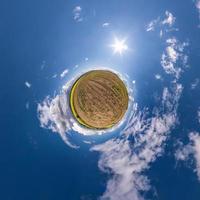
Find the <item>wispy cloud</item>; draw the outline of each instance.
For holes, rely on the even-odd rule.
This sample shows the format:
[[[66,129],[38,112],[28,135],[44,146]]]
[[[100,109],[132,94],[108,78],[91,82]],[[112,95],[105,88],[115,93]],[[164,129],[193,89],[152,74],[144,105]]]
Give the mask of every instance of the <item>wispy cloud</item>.
[[[51,77],[53,78],[57,78],[57,74],[55,74]]]
[[[200,182],[200,137],[199,133],[194,132],[196,133],[191,133],[190,136],[190,140],[192,143],[192,145],[194,153],[194,157],[196,161],[196,172],[199,180]]]
[[[76,6],[73,10],[73,19],[77,22],[82,22],[83,21],[82,12],[82,8],[80,6]]]
[[[67,69],[65,69],[60,75],[61,78],[63,78],[68,74],[69,70]]]
[[[31,83],[27,81],[26,80],[25,85],[28,89],[29,88],[31,87]]]
[[[155,19],[154,19],[151,21],[149,23],[146,27],[147,28],[145,28],[147,32],[149,32],[153,31],[158,30],[159,32],[160,37],[163,37],[164,34],[168,32],[175,31],[179,30],[178,29],[173,27],[175,23],[176,19],[173,14],[168,11],[166,11],[164,16],[163,17],[159,17]]]
[[[44,61],[46,60],[42,61],[41,67],[40,67],[42,71],[44,69],[46,65],[46,61]]]
[[[110,26],[110,23],[106,22],[102,24],[102,27],[106,27]]]
[[[185,146],[181,143],[180,147],[179,147],[175,153],[175,157],[177,160],[186,161],[188,160],[191,155],[192,155],[195,160],[195,170],[194,170],[197,174],[199,180],[200,182],[200,134],[196,132],[191,132],[189,135],[189,143],[186,145]]]
[[[153,20],[147,25],[146,30],[148,33],[150,31],[154,31],[157,25],[160,21],[160,17],[158,17],[158,18]]]
[[[197,112],[197,115],[199,123],[200,125],[200,106]]]
[[[54,98],[52,99],[48,96],[43,102],[38,104],[38,108],[37,109],[38,113],[38,117],[40,121],[41,127],[49,129],[54,132],[55,132],[59,133],[63,140],[66,144],[73,148],[77,148],[77,146],[72,144],[69,140],[68,135],[65,134],[70,130],[71,130],[70,119],[70,115],[67,97],[64,92],[63,94],[58,95]]]
[[[180,67],[186,66],[187,62],[187,57],[185,53],[184,52],[185,47],[189,44],[185,42],[181,43],[175,38],[173,37],[166,40],[166,42],[167,46],[161,57],[161,64],[166,73],[169,74],[174,75],[177,79],[180,77],[180,73],[181,73],[183,69]]]
[[[111,132],[113,131],[120,126],[125,121],[126,117],[126,115],[120,123],[107,130],[95,130],[86,128],[78,123],[73,116],[73,115],[69,106],[69,101],[70,91],[72,86],[74,82],[80,75],[79,73],[76,77],[74,77],[67,82],[62,88],[62,89],[57,95],[52,98],[48,95],[42,102],[38,103],[37,112],[41,127],[48,129],[59,134],[62,138],[65,143],[70,146],[74,148],[78,147],[72,143],[71,136],[71,132],[73,131],[80,134],[89,136],[90,135],[100,135],[106,132]],[[129,94],[131,97],[132,93],[130,90]],[[126,82],[124,79],[123,80]]]
[[[196,7],[200,12],[200,0],[196,0]]]
[[[179,104],[179,100],[182,93],[183,86],[177,82],[182,70],[181,67],[185,65],[187,60],[184,50],[187,45],[186,43],[181,43],[174,37],[170,37],[165,41],[166,46],[161,57],[161,64],[166,74],[171,75],[174,80],[168,87],[163,88],[159,105],[156,105],[151,112],[147,107],[140,111],[135,102],[126,121],[125,128],[120,132],[119,137],[110,140],[102,144],[93,146],[90,150],[100,152],[100,158],[98,164],[99,167],[102,171],[111,175],[107,183],[106,190],[100,199],[120,200],[124,199],[129,200],[142,200],[141,191],[146,191],[151,189],[150,182],[144,172],[151,167],[151,163],[155,161],[159,156],[163,155],[166,142],[169,139],[171,131],[175,126],[178,121],[177,109]],[[85,129],[73,120],[69,107],[69,103],[67,98],[71,82],[64,86],[62,91],[53,98],[47,97],[42,103],[38,104],[38,116],[42,127],[47,128],[59,133],[63,139],[68,145],[76,148],[77,146],[73,145],[69,139],[71,129],[79,133],[87,135],[94,134],[94,131],[92,131]],[[167,11],[164,19],[158,18],[147,27],[147,31],[154,31],[156,25],[169,28],[175,23],[175,19],[172,14]],[[167,33],[166,29],[163,28],[163,32]]]
[[[27,110],[29,109],[30,105],[30,103],[28,102],[26,102],[25,107]]]
[[[162,22],[163,25],[168,24],[166,25],[172,26],[175,22],[176,19],[173,15],[173,14],[168,11],[165,12],[166,17]]]
[[[123,199],[130,200],[142,200],[141,192],[144,192],[151,189],[150,182],[147,176],[145,176],[145,171],[151,167],[151,163],[155,161],[159,156],[163,155],[166,142],[169,138],[172,130],[178,122],[177,109],[179,105],[179,100],[182,93],[183,87],[182,85],[178,83],[178,79],[181,75],[182,69],[187,63],[187,57],[185,53],[185,47],[189,44],[180,42],[173,36],[165,40],[166,47],[161,57],[161,64],[166,74],[170,74],[174,81],[169,86],[164,88],[161,97],[161,102],[152,109],[152,113],[147,107],[143,111],[138,110],[136,103],[134,105],[129,119],[126,123],[126,127],[121,132],[118,138],[112,139],[103,144],[97,145],[92,147],[91,150],[100,152],[100,159],[98,163],[99,167],[102,171],[111,175],[110,179],[108,180],[106,190],[100,199],[104,200],[108,199],[113,200],[119,200]],[[175,17],[170,12],[166,11],[164,20],[159,17],[149,23],[145,31],[155,31],[157,24],[162,32],[160,36],[172,29],[175,22]],[[156,78],[160,79],[161,75],[155,75]]]
[[[196,0],[195,4],[196,2],[196,7],[198,11],[199,15],[199,19],[200,17],[200,0]]]
[[[131,200],[133,199],[138,200],[142,199],[139,192],[149,190],[150,188],[148,177],[144,176],[143,173],[158,156],[162,155],[166,140],[168,139],[170,131],[175,125],[177,121],[177,116],[176,111],[179,99],[182,92],[182,86],[175,84],[173,90],[170,92],[169,88],[164,88],[162,100],[163,99],[161,108],[156,108],[152,118],[147,118],[147,112],[137,112],[136,107],[133,108],[133,112],[125,129],[121,132],[121,136],[117,139],[113,139],[103,144],[94,146],[91,150],[100,152],[101,154],[98,166],[102,171],[113,174],[113,177],[108,181],[106,190],[101,199],[121,200],[122,199]],[[132,142],[128,139],[134,137],[134,142]]]
[[[199,78],[196,78],[191,84],[191,88],[192,90],[196,89],[199,84]]]

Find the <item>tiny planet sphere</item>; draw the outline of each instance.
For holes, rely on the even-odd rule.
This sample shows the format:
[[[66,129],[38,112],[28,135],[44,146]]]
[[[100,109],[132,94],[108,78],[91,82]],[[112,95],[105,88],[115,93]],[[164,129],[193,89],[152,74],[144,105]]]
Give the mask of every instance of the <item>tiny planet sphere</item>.
[[[77,79],[73,85],[71,89],[70,96],[70,106],[73,114],[76,120],[81,124],[88,128],[99,129],[105,129],[110,128],[120,122],[127,110],[128,106],[128,92],[126,86],[122,80],[120,79],[118,75],[110,71],[106,70],[93,70],[84,74]]]

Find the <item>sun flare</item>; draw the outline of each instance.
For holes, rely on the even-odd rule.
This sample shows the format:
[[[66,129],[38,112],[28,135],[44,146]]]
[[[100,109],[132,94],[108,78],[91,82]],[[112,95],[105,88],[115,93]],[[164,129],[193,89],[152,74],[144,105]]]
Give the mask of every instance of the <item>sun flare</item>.
[[[127,47],[126,40],[125,39],[121,40],[120,40],[117,38],[115,38],[115,40],[113,44],[110,46],[113,48],[114,54],[118,54],[117,53],[121,55],[127,50],[128,50],[128,45]]]

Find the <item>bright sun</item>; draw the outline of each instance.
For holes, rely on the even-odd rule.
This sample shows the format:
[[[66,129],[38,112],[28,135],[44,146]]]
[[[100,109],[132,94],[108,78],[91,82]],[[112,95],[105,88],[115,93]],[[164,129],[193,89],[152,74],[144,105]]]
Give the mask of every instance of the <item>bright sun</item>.
[[[128,46],[126,44],[126,40],[125,39],[121,40],[120,40],[117,38],[115,38],[114,44],[111,45],[111,46],[113,49],[115,54],[118,53],[121,55],[124,51],[128,50]]]

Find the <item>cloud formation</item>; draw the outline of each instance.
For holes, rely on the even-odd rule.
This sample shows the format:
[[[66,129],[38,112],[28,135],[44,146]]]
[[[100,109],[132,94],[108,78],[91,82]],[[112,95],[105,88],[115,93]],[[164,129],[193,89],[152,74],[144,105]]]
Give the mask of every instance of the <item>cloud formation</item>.
[[[187,161],[190,157],[192,155],[195,161],[195,169],[194,171],[196,172],[199,182],[200,180],[200,134],[196,132],[191,132],[189,135],[189,143],[187,145],[183,145],[183,143],[180,143],[179,147],[175,153],[175,158],[180,161]]]
[[[73,10],[73,19],[77,22],[82,22],[83,21],[82,12],[82,8],[80,6],[76,6]]]
[[[198,87],[199,83],[199,78],[196,78],[191,84],[191,89],[194,90]]]
[[[200,124],[200,106],[197,112],[197,115],[199,124]]]
[[[99,163],[99,167],[102,171],[113,174],[112,178],[107,183],[107,187],[105,192],[101,198],[103,200],[109,199],[112,200],[119,200],[123,199],[130,200],[139,200],[143,199],[139,192],[149,190],[150,188],[148,177],[142,174],[150,167],[150,165],[157,157],[162,155],[165,142],[168,138],[171,130],[175,125],[177,121],[177,114],[176,112],[180,96],[182,92],[182,86],[179,84],[175,84],[171,90],[168,88],[164,88],[162,98],[162,103],[161,107],[155,109],[152,114],[155,117],[147,118],[147,113],[139,111],[134,106],[132,114],[126,127],[122,130],[120,138],[110,140],[103,144],[92,147],[92,151],[98,151],[101,153]]]
[[[66,134],[66,132],[70,131],[72,126],[71,127],[70,119],[71,115],[68,103],[67,96],[66,97],[64,90],[60,95],[56,95],[52,100],[48,95],[43,102],[38,104],[37,113],[38,111],[38,117],[40,121],[41,127],[49,129],[54,132],[59,133],[64,142],[68,145],[73,148],[77,148],[77,146],[72,144],[69,140]]]
[[[159,156],[163,155],[166,142],[169,138],[172,130],[178,121],[177,110],[179,104],[179,100],[182,93],[183,87],[178,81],[187,62],[187,57],[185,53],[185,47],[189,44],[180,42],[177,38],[171,36],[165,40],[165,46],[161,58],[161,66],[164,70],[166,74],[171,75],[174,81],[162,89],[161,100],[150,112],[148,108],[139,111],[136,102],[132,105],[130,114],[125,122],[125,128],[120,132],[118,137],[111,139],[105,143],[93,146],[90,151],[97,151],[101,154],[98,164],[100,170],[111,175],[107,183],[105,192],[101,197],[102,200],[110,199],[111,200],[142,200],[141,191],[147,191],[151,189],[150,182],[145,173],[151,166],[151,163],[155,161]],[[71,131],[87,135],[93,135],[95,131],[87,129],[81,126],[73,119],[69,106],[68,94],[74,79],[64,86],[61,92],[53,98],[48,97],[42,102],[38,104],[38,117],[42,127],[52,130],[54,132],[58,132],[65,142],[71,147],[78,148],[69,140]],[[157,25],[160,29],[159,32],[160,36],[172,29],[175,22],[175,18],[170,12],[166,11],[164,19],[158,18],[149,23],[146,30],[149,32],[155,30]],[[77,20],[81,15],[80,13],[82,9],[78,7],[74,10],[74,19]],[[188,156],[186,153],[181,155],[181,150],[176,156],[183,159]],[[193,136],[193,140],[197,141],[196,137]],[[158,74],[155,78],[161,78]],[[198,146],[198,142],[194,144]]]
[[[126,127],[121,132],[119,137],[110,140],[103,144],[97,145],[92,147],[91,150],[100,152],[100,159],[98,163],[99,168],[104,172],[110,174],[111,176],[106,185],[106,190],[100,198],[100,199],[104,200],[108,199],[113,200],[119,200],[123,199],[130,200],[143,200],[141,193],[151,189],[150,182],[145,173],[151,166],[151,163],[155,161],[159,156],[163,155],[166,142],[170,137],[171,132],[178,122],[177,109],[179,105],[179,100],[182,94],[183,86],[178,83],[179,78],[184,67],[187,63],[187,57],[185,53],[185,47],[189,44],[180,42],[177,38],[170,36],[165,41],[166,46],[161,57],[161,65],[165,73],[171,75],[173,80],[168,87],[164,87],[161,96],[161,101],[150,111],[148,107],[138,111],[137,103],[133,105],[132,112],[129,119],[126,123]],[[146,29],[147,32],[154,31],[158,26],[159,28],[160,36],[172,30],[175,22],[175,17],[170,12],[166,11],[164,19],[159,17],[149,23]]]
[[[160,21],[160,17],[158,17],[158,18],[153,20],[147,25],[146,30],[147,32],[152,31],[154,31],[156,27],[156,26]]]
[[[110,26],[110,23],[106,22],[102,24],[102,27],[106,27]]]
[[[51,130],[51,131],[59,134],[65,143],[71,147],[75,148],[79,147],[74,144],[73,144],[71,139],[73,134],[72,131],[76,132],[76,133],[89,136],[90,135],[100,135],[105,133],[111,132],[115,130],[123,124],[127,116],[127,114],[120,123],[116,125],[109,129],[103,130],[97,130],[89,129],[79,124],[74,118],[69,105],[70,90],[74,82],[80,75],[79,73],[77,76],[71,79],[65,84],[61,90],[57,95],[53,97],[47,96],[42,102],[38,103],[37,112],[41,127],[44,128]],[[127,84],[130,98],[130,101],[131,99],[133,100],[132,93],[133,91],[129,89],[129,87]],[[122,80],[126,81],[119,73],[115,72],[116,73],[120,76]],[[67,73],[64,70],[63,74]],[[130,103],[131,104],[132,100]]]
[[[174,37],[173,37],[166,40],[166,44],[167,46],[161,57],[161,64],[166,73],[175,76],[177,80],[180,76],[180,73],[184,70],[181,67],[185,66],[187,63],[187,59],[189,58],[185,55],[184,50],[187,45],[188,47],[188,43],[185,42],[181,43]]]
[[[196,7],[198,11],[199,15],[199,19],[200,17],[200,0],[196,0],[195,4],[196,2]]]
[[[176,19],[173,15],[173,14],[168,11],[165,12],[166,17],[162,22],[163,25],[168,24],[166,25],[172,26],[175,22]]]
[[[172,30],[173,30],[175,29],[170,29],[175,23],[176,19],[173,15],[173,14],[168,11],[166,11],[165,14],[165,16],[161,18],[162,17],[159,17],[155,19],[150,22],[149,23],[146,27],[146,31],[148,31],[146,32],[155,31],[157,27],[158,28],[160,29],[160,37],[162,37],[164,32],[168,32]],[[163,26],[166,26],[164,30],[162,30]]]

